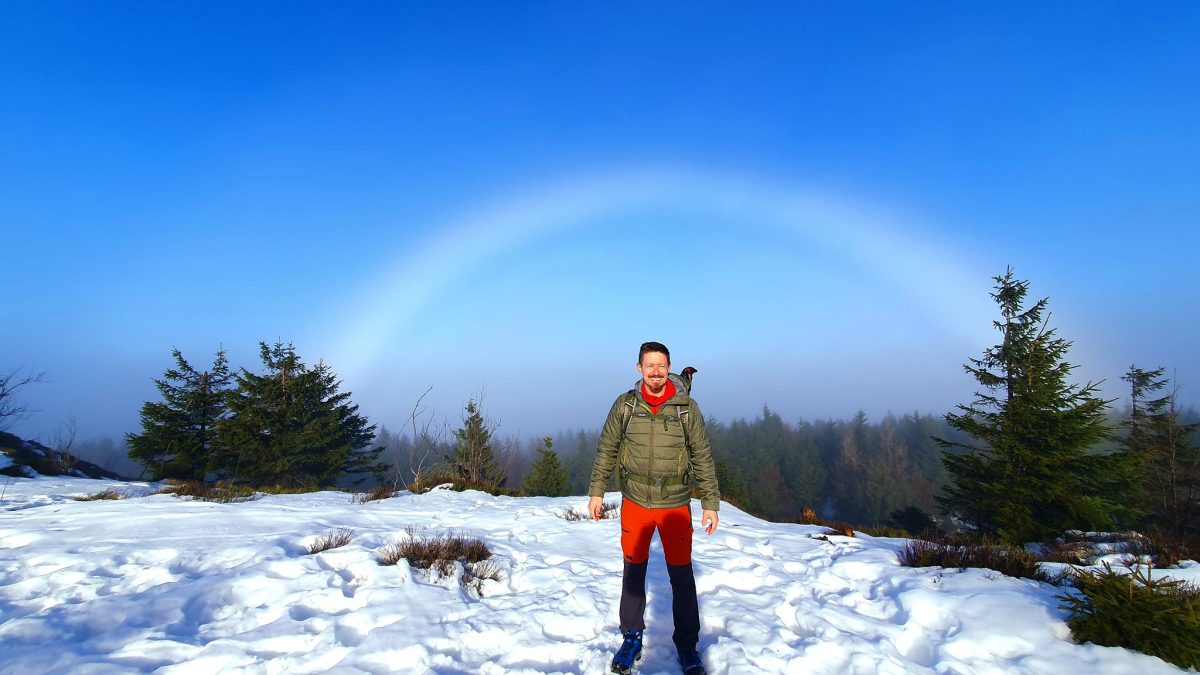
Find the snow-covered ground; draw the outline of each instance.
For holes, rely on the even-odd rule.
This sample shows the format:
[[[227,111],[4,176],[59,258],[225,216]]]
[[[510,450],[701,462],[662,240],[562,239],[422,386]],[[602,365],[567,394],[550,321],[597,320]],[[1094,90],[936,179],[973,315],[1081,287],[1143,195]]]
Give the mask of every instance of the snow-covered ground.
[[[266,496],[256,501],[225,505],[150,494],[152,484],[39,477],[7,481],[0,504],[0,671],[8,673],[220,673],[603,673],[619,638],[616,627],[621,565],[618,521],[570,522],[557,515],[569,508],[583,509],[585,498],[510,498],[442,490],[356,505],[345,492]],[[896,553],[905,540],[861,536],[816,538],[822,527],[767,523],[725,504],[717,534],[695,536],[695,565],[703,624],[700,648],[711,673],[1179,673],[1178,668],[1137,652],[1072,643],[1054,587],[982,570],[911,569],[897,565]],[[381,550],[406,535],[409,526],[427,535],[449,530],[482,538],[493,548],[504,579],[485,582],[481,595],[450,578],[430,579],[425,571],[377,563]],[[675,673],[669,586],[657,541],[650,560],[647,646],[640,673]],[[346,546],[310,556],[305,549],[316,537],[336,528],[352,528],[358,537]],[[111,487],[131,496],[119,501],[73,501]],[[1171,574],[1200,580],[1200,565],[1189,563]]]

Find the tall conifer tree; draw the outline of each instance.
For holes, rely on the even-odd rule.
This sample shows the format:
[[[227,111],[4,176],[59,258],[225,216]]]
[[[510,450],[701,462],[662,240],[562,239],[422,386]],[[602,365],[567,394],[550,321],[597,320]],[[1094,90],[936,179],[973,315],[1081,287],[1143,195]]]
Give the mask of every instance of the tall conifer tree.
[[[384,471],[378,460],[382,447],[370,448],[375,429],[350,401],[350,392],[338,392],[340,384],[329,366],[322,361],[310,368],[303,363],[292,346],[279,343],[269,346],[263,341],[259,349],[265,372],[256,374],[243,369],[236,376],[238,388],[227,397],[231,416],[220,427],[222,454],[219,468],[223,476],[237,481],[258,485],[277,483],[288,485],[325,486],[346,474]]]
[[[217,424],[226,416],[226,399],[231,379],[224,348],[218,351],[210,371],[196,371],[176,348],[172,353],[176,366],[164,372],[163,378],[153,381],[164,401],[144,403],[141,412],[142,434],[126,434],[130,458],[142,464],[155,480],[170,478],[202,480],[213,467],[216,459]]]
[[[1088,454],[1090,449],[1109,435],[1105,422],[1106,401],[1098,397],[1096,384],[1072,385],[1066,381],[1074,367],[1064,359],[1071,344],[1048,326],[1045,297],[1026,309],[1027,281],[1015,279],[1011,268],[995,279],[993,298],[999,306],[1001,318],[993,323],[1003,340],[963,366],[983,388],[970,405],[958,405],[959,413],[946,414],[947,424],[971,437],[966,443],[937,439],[944,449],[943,459],[950,481],[938,500],[946,511],[980,532],[998,534],[1005,542],[1022,543],[1073,528],[1108,527],[1123,495],[1105,493],[1120,479],[1110,471],[1116,466]]]

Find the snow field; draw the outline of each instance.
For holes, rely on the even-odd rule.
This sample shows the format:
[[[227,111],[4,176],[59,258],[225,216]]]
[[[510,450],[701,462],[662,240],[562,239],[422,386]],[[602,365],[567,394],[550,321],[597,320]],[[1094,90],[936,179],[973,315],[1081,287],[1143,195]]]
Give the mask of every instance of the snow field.
[[[603,673],[619,640],[616,623],[621,571],[618,521],[570,522],[557,516],[563,509],[582,508],[585,498],[511,498],[441,490],[355,505],[344,492],[265,496],[249,503],[219,504],[150,494],[153,485],[81,479],[14,479],[0,504],[0,672],[320,673]],[[694,565],[702,615],[701,650],[711,673],[1179,673],[1179,668],[1128,650],[1073,644],[1053,587],[977,569],[963,571],[899,567],[895,558],[904,539],[832,536],[818,540],[822,527],[764,522],[725,504],[718,532],[694,539]],[[503,579],[483,582],[482,596],[460,584],[457,575],[435,579],[426,571],[377,563],[381,550],[405,536],[408,525],[425,535],[451,531],[482,538],[492,548]],[[656,539],[648,575],[647,637],[640,673],[676,673],[668,577]],[[336,527],[354,529],[358,536],[346,546],[309,556],[306,546]],[[108,486],[132,496],[120,501],[75,502],[70,496],[94,494]],[[1194,562],[1180,575],[1200,575]]]

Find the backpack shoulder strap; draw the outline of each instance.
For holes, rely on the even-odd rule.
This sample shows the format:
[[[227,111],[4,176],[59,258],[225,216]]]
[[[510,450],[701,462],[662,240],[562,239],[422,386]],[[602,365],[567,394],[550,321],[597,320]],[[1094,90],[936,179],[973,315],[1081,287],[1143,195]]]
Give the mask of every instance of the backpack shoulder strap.
[[[636,393],[633,389],[625,394],[623,399],[622,412],[622,422],[620,440],[622,443],[626,436],[628,428],[636,406]]]
[[[617,488],[621,489],[623,469],[623,462],[626,450],[626,446],[625,441],[628,428],[636,406],[636,392],[631,390],[623,396],[621,413],[622,417],[621,431],[618,446],[617,462],[615,469],[617,477]]]
[[[684,437],[685,442],[685,446],[690,452],[690,440],[688,432],[688,427],[687,420],[689,419],[688,414],[691,407],[681,404],[676,404],[677,414]]]

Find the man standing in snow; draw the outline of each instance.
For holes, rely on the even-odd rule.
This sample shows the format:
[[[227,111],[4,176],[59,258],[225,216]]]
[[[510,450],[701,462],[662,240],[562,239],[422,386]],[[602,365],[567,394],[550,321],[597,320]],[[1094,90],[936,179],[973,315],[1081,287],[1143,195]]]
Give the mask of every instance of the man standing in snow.
[[[642,377],[630,391],[618,397],[608,415],[600,437],[589,489],[589,512],[598,521],[609,476],[617,469],[622,494],[621,537],[624,565],[619,615],[623,641],[610,666],[614,673],[628,673],[641,655],[646,601],[645,583],[651,539],[657,528],[664,552],[673,595],[674,643],[685,675],[702,675],[706,672],[696,649],[700,625],[695,583],[691,564],[692,528],[690,498],[693,482],[697,482],[701,496],[702,526],[709,535],[717,528],[720,494],[708,435],[700,409],[689,394],[688,383],[670,371],[669,350],[659,342],[646,342],[640,346],[637,368]]]

